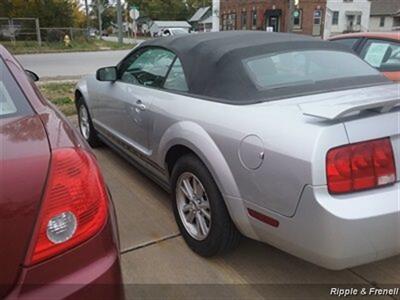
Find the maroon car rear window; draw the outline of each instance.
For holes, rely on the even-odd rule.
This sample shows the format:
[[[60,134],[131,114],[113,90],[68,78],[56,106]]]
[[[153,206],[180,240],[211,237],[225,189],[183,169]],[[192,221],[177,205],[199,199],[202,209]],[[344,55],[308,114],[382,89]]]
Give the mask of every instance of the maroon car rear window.
[[[29,114],[33,112],[26,98],[5,64],[1,58],[0,60],[0,118],[4,118],[9,117],[25,115]]]

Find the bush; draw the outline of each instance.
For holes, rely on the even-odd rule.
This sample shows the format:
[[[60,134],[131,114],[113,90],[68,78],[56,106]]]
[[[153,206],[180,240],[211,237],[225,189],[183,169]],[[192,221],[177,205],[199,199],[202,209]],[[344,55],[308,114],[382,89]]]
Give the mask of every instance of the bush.
[[[50,29],[52,30],[48,30],[45,38],[47,42],[53,43],[54,42],[59,42],[63,40],[65,34],[62,30],[54,29]]]

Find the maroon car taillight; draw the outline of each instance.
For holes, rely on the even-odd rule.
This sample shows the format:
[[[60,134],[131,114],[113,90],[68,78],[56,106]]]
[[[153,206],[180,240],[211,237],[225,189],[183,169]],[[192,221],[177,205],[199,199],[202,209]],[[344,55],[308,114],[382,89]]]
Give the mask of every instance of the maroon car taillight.
[[[27,264],[34,264],[59,254],[87,240],[99,231],[106,221],[108,213],[108,196],[104,182],[94,157],[90,153],[78,148],[56,149],[52,154],[49,177],[33,240],[33,249]]]
[[[331,194],[338,194],[369,189],[394,183],[396,180],[396,173],[395,164],[392,146],[389,137],[383,139],[375,140],[342,146],[330,150],[327,155],[326,165],[328,189]]]

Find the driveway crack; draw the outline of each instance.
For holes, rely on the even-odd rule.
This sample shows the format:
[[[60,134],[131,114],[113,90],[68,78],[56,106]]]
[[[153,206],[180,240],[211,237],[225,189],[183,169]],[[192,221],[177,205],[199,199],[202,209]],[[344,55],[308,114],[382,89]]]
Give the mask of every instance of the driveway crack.
[[[372,287],[376,288],[380,288],[379,284],[375,282],[369,280],[363,276],[359,274],[355,271],[351,269],[346,269],[349,271],[354,275],[358,277],[359,278],[364,281]],[[389,297],[394,300],[399,300],[393,296],[389,295],[386,296]]]
[[[180,233],[176,233],[166,236],[165,236],[159,239],[148,241],[132,247],[130,247],[121,251],[120,254],[122,255],[136,250],[140,249],[156,244],[181,236],[181,234]]]

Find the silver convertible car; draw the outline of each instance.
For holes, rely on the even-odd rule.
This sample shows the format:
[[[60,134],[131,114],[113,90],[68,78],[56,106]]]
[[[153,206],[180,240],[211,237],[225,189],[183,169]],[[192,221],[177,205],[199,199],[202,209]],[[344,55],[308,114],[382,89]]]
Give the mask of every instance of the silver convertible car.
[[[136,48],[116,66],[98,69],[97,74],[83,79],[77,84],[76,99],[81,133],[93,147],[103,142],[113,148],[172,194],[175,217],[183,237],[191,249],[202,256],[212,256],[233,249],[242,235],[267,243],[301,258],[330,269],[341,269],[400,254],[400,184],[397,176],[400,172],[400,89],[355,55],[345,46],[298,35],[260,32],[222,32],[162,38],[145,42]]]

